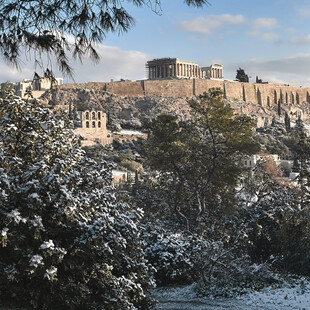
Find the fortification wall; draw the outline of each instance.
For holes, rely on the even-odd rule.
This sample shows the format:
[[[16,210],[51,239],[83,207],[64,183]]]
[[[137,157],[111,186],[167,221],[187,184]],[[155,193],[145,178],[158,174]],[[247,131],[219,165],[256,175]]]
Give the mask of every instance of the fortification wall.
[[[201,95],[205,92],[206,92],[211,88],[222,88],[220,89],[224,90],[224,83],[223,81],[213,80],[200,79],[198,80],[194,80],[193,85],[193,94],[191,95]]]
[[[105,88],[105,90],[116,94],[123,97],[137,97],[144,96],[143,81],[125,81],[121,82],[114,82],[106,83]]]
[[[243,91],[243,101],[250,102],[256,102],[257,100],[257,96],[256,89],[254,84],[246,83],[242,83]]]
[[[225,85],[225,89],[224,93],[226,98],[230,100],[243,100],[243,83],[235,82],[225,82],[224,85]]]
[[[106,83],[92,82],[80,84],[64,84],[58,87],[63,89],[84,88],[99,90],[105,90],[114,93],[119,96],[124,97],[159,96],[165,97],[182,98],[189,98],[195,95],[200,95],[212,88],[218,87],[224,91],[224,95],[226,99],[257,103],[264,107],[269,106],[276,105],[280,102],[295,105],[301,104],[303,102],[310,102],[310,89],[273,83],[265,84],[242,83],[234,81],[208,80],[206,79],[182,79],[180,80],[152,80],[130,81],[112,82]]]
[[[183,80],[145,80],[144,82],[145,96],[160,96],[165,97],[182,98],[193,97],[193,80],[187,79]]]

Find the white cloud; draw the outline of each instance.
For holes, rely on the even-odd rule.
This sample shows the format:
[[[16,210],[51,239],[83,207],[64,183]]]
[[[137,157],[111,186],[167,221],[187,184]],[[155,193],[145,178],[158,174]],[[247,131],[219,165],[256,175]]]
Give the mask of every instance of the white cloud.
[[[276,27],[278,23],[276,18],[256,18],[254,22],[254,28],[272,28]]]
[[[14,82],[16,81],[20,81],[25,78],[32,78],[34,74],[35,70],[34,66],[32,65],[28,66],[28,64],[22,64],[20,69],[18,69],[10,65],[8,65],[4,63],[0,63],[0,81],[3,82],[10,81]]]
[[[238,15],[222,14],[224,15],[212,15],[205,17],[199,17],[195,19],[191,20],[184,21],[181,23],[181,27],[184,31],[191,32],[201,33],[207,35],[211,35],[213,30],[213,29],[222,27],[227,24],[234,25],[242,24],[246,21],[245,20],[244,16],[240,14]]]
[[[308,17],[310,16],[310,9],[308,8],[300,8],[298,11],[301,16]]]
[[[250,30],[252,31],[247,31],[246,33],[251,36],[257,36],[261,33],[259,31],[255,30]]]
[[[100,81],[110,81],[110,79],[120,80],[120,78],[133,79],[142,79],[146,78],[145,64],[149,57],[147,54],[137,51],[132,50],[130,51],[121,49],[117,47],[107,46],[100,44],[97,47],[97,51],[101,58],[98,64],[94,63],[88,58],[83,59],[83,64],[76,60],[71,59],[70,64],[74,69],[74,78],[75,82]],[[21,70],[10,67],[3,63],[0,63],[0,81],[19,81],[25,78],[32,78],[35,70],[34,60],[22,60]],[[53,70],[56,76],[62,76],[60,72],[56,69],[57,65],[53,64]],[[64,80],[69,83],[74,81],[66,79]]]
[[[290,41],[292,42],[290,43],[297,44],[310,44],[310,33],[308,36],[300,37],[293,37]]]
[[[299,31],[295,28],[288,28],[284,30],[286,31],[286,32],[290,34],[293,34]]]
[[[272,82],[283,82],[288,83],[292,85],[300,86],[301,85],[305,87],[310,85],[309,73],[310,69],[310,54],[303,54],[301,55],[296,55],[280,59],[268,60],[257,59],[240,61],[228,64],[225,65],[225,68],[230,74],[235,76],[236,69],[240,67],[244,69],[248,75],[254,77],[257,75],[264,80]]]
[[[83,65],[74,66],[76,74],[76,76],[83,75],[83,79],[87,81],[107,81],[112,78],[113,79],[127,78],[130,79],[142,79],[146,77],[145,65],[147,60],[149,60],[149,56],[147,54],[137,51],[131,51],[123,50],[117,47],[115,47],[100,45],[98,48],[98,52],[101,58],[99,64],[93,64],[90,60],[86,60]]]
[[[254,20],[252,30],[247,31],[246,33],[251,36],[256,36],[260,38],[261,40],[266,41],[273,41],[278,40],[281,38],[278,34],[270,32],[262,33],[263,29],[270,29],[274,28],[278,26],[278,22],[277,19],[273,18],[258,18]]]
[[[251,36],[255,36],[259,38],[264,41],[279,41],[280,37],[281,36],[275,33],[260,33],[260,32],[256,30],[252,30],[247,32],[246,33]]]
[[[274,33],[264,33],[263,35],[262,33],[261,39],[265,41],[274,41],[280,38],[280,36],[278,34]]]

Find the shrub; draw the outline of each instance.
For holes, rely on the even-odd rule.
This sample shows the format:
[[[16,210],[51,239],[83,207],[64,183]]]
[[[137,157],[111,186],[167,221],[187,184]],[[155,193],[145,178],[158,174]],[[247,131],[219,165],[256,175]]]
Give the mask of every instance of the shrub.
[[[34,309],[135,309],[148,307],[145,291],[152,283],[148,275],[148,270],[141,245],[138,223],[142,215],[141,210],[132,210],[128,205],[117,201],[110,185],[111,179],[110,165],[105,162],[97,162],[85,157],[66,117],[53,116],[37,102],[26,102],[16,97],[0,101],[0,193],[0,228],[2,240],[0,247],[0,300],[10,305]]]

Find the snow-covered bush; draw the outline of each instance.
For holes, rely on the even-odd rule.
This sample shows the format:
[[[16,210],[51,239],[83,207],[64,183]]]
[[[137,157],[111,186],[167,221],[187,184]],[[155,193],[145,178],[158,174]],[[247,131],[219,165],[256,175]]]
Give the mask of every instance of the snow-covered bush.
[[[195,284],[195,290],[198,295],[206,296],[219,297],[225,297],[230,298],[246,294],[250,292],[259,291],[264,288],[274,285],[276,286],[281,284],[283,281],[281,275],[273,272],[268,264],[260,264],[262,265],[253,264],[242,268],[241,266],[237,274],[238,274],[240,278],[236,277],[237,278],[231,277],[233,273],[228,277],[226,277],[226,273],[223,273],[220,277],[212,278],[206,281],[200,281]]]
[[[303,209],[300,206],[300,193],[298,188],[278,188],[271,191],[258,201],[251,206],[240,206],[238,210],[241,218],[248,222],[249,230],[249,238],[251,241],[249,248],[249,253],[253,261],[259,263],[267,261],[272,258],[274,266],[285,271],[293,272],[309,276],[310,274],[310,225],[309,208]]]
[[[128,205],[117,201],[110,185],[111,177],[111,167],[105,162],[96,162],[85,157],[66,117],[60,117],[53,115],[36,101],[26,102],[17,97],[11,97],[0,101],[0,228],[1,234],[0,255],[0,300],[10,305],[15,305],[33,309],[135,309],[148,307],[145,291],[153,282],[148,275],[148,270],[141,244],[138,224],[142,214],[142,210],[132,210]]]
[[[146,225],[143,235],[145,244],[145,255],[147,259],[157,270],[155,277],[158,285],[177,284],[181,284],[192,283],[200,278],[200,270],[198,269],[200,262],[201,252],[203,252],[207,246],[207,242],[194,235],[185,234],[180,232],[176,233],[165,229],[158,224],[154,225]]]
[[[260,280],[264,281],[269,279],[269,273],[265,272],[265,277],[262,276],[262,266],[255,268],[246,252],[244,248],[244,244],[248,238],[241,226],[239,233],[234,236],[225,235],[217,240],[208,240],[202,236],[181,232],[174,232],[157,224],[150,224],[145,226],[145,230],[143,234],[145,245],[145,254],[147,259],[156,268],[157,272],[155,276],[159,285],[192,283],[201,280],[205,287],[215,283],[235,283]],[[263,270],[267,271],[267,267]]]

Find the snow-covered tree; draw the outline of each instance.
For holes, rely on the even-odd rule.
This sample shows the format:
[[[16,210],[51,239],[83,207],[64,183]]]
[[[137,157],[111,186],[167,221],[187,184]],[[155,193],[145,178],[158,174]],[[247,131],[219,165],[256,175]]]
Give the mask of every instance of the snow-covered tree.
[[[0,99],[0,175],[0,230],[1,234],[0,255],[0,300],[10,305],[15,305],[33,309],[135,309],[148,307],[145,291],[153,282],[148,275],[148,269],[141,246],[138,224],[142,211],[131,209],[129,205],[117,201],[110,185],[111,177],[111,170],[108,163],[89,160],[79,146],[79,139],[75,136],[68,119],[64,116],[53,115],[36,101],[22,101],[19,97]]]
[[[184,224],[184,228],[188,231],[198,231],[203,229],[201,225],[209,210],[222,208],[228,210],[235,204],[234,193],[240,176],[243,171],[242,161],[245,155],[256,154],[259,150],[259,145],[252,140],[254,121],[250,117],[242,115],[234,116],[233,109],[223,103],[223,92],[219,89],[211,89],[196,99],[189,102],[191,110],[191,121],[180,121],[177,116],[166,114],[160,115],[149,123],[150,134],[144,148],[147,161],[151,169],[161,172],[159,177],[164,179],[163,186],[166,191],[166,202]]]

